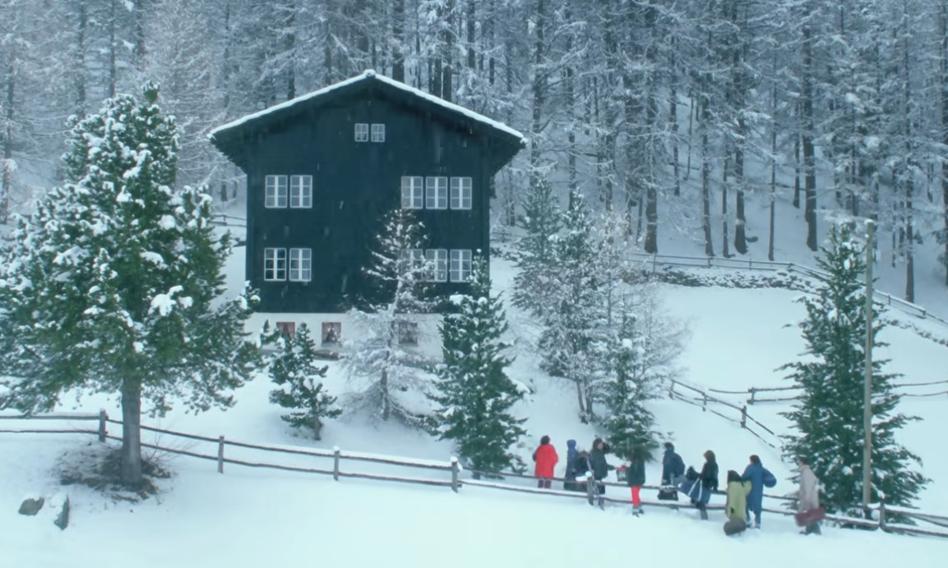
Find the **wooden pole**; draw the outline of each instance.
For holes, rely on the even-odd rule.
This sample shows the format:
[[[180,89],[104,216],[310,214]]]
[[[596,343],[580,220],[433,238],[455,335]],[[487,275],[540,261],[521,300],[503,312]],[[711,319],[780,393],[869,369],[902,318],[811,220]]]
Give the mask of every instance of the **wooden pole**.
[[[586,477],[586,484],[587,498],[590,505],[594,505],[595,501],[594,494],[595,488],[595,484],[593,476],[587,472]]]
[[[340,463],[340,456],[341,452],[338,446],[333,448],[334,459],[333,472],[333,477],[335,481],[339,481]]]
[[[746,429],[747,410],[747,406],[743,405],[741,409],[741,427]]]
[[[218,442],[218,454],[217,458],[218,466],[218,473],[223,474],[224,462],[224,453],[225,439],[223,435],[220,435]]]
[[[864,429],[863,470],[863,484],[862,501],[864,513],[867,518],[871,517],[869,506],[871,495],[871,462],[872,440],[871,422],[872,414],[871,402],[872,384],[873,311],[873,271],[874,233],[875,225],[872,220],[866,220],[867,233],[866,246],[866,266],[865,301],[866,323],[865,365],[863,425]]]
[[[458,458],[452,456],[450,461],[452,477],[451,484],[451,488],[453,492],[458,492],[460,486],[459,477],[459,473],[460,469],[459,465]]]
[[[100,442],[105,442],[107,438],[107,423],[108,415],[104,409],[100,409],[99,413],[98,434],[98,438]]]

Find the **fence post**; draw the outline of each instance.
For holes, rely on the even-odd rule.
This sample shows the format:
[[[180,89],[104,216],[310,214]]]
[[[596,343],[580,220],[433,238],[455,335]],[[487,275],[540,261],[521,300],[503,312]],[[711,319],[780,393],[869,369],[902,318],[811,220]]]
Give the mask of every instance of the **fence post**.
[[[105,442],[107,438],[107,430],[106,425],[108,417],[106,412],[104,409],[100,409],[99,413],[98,434],[98,438],[100,442]]]
[[[702,406],[702,410],[705,411],[707,406],[708,398],[707,393],[703,392],[702,393],[703,401]]]
[[[879,514],[879,528],[883,531],[887,531],[886,522],[886,513],[885,509],[884,500],[880,499]]]
[[[589,472],[586,475],[586,486],[587,498],[590,505],[594,505],[595,499],[594,494],[595,488],[596,490],[593,476]]]
[[[452,491],[456,493],[458,492],[460,484],[459,481],[459,463],[457,457],[452,456],[450,460],[451,470],[452,475],[451,486]]]
[[[669,392],[668,394],[670,399],[674,399],[674,389],[675,381],[671,380],[669,384]]]
[[[708,268],[712,268],[712,257],[708,256],[707,259],[707,264]]]
[[[341,452],[339,447],[335,446],[333,449],[334,456],[333,475],[334,480],[337,481],[339,480],[340,464],[340,456]]]
[[[747,405],[743,405],[741,409],[741,427],[746,429],[747,409]]]
[[[223,435],[219,435],[218,455],[217,459],[218,463],[218,473],[223,474],[224,462],[224,453],[225,439]]]
[[[748,404],[752,405],[755,401],[756,388],[752,387],[748,389],[750,394],[750,399],[748,400]]]
[[[656,271],[657,256],[657,253],[653,253],[653,258],[652,269],[654,275]]]

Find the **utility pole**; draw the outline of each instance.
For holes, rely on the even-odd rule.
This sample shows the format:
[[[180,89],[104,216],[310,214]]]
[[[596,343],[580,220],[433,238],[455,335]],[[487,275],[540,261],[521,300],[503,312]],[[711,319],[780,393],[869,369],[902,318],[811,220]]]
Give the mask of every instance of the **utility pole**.
[[[871,429],[872,417],[871,401],[872,387],[872,357],[873,335],[873,286],[874,238],[875,222],[869,218],[866,222],[867,235],[866,244],[866,295],[865,300],[866,324],[865,367],[864,396],[864,425],[863,486],[862,502],[864,514],[867,518],[871,517],[869,506],[871,491],[871,467],[872,433]]]

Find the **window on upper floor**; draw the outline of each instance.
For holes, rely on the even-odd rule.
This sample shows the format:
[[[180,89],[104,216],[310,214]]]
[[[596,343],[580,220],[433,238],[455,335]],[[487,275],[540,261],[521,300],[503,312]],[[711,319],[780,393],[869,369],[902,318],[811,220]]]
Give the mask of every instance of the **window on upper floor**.
[[[449,278],[451,282],[456,282],[461,283],[470,281],[472,269],[472,251],[469,249],[452,249],[450,252],[450,259]]]
[[[426,202],[425,207],[428,209],[447,209],[448,203],[448,178],[443,176],[428,176],[426,179]]]
[[[447,275],[448,252],[446,249],[429,249],[425,251],[425,258],[428,264],[429,271],[428,280],[435,282],[447,282],[448,273]]]
[[[472,177],[450,177],[450,208],[458,210],[470,210],[472,207]]]
[[[295,282],[307,282],[311,281],[312,271],[312,249],[308,248],[291,248],[289,251],[289,280]]]
[[[371,123],[371,142],[376,143],[384,143],[386,136],[386,125],[383,123]]]
[[[355,142],[369,142],[369,123],[355,123],[354,128],[354,138]]]
[[[289,208],[312,208],[313,202],[313,179],[311,175],[290,175],[289,194]]]
[[[285,208],[287,205],[287,175],[265,175],[265,208]]]
[[[401,205],[403,209],[424,209],[424,178],[421,176],[401,176]]]
[[[282,281],[286,279],[286,248],[264,248],[264,281]]]

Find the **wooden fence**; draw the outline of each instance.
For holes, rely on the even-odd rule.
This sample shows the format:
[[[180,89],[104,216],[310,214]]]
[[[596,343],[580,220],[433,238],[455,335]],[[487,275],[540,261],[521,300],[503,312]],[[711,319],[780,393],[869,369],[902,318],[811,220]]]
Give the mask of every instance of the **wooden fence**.
[[[597,494],[596,483],[606,487],[628,488],[627,484],[608,481],[587,482],[583,491],[536,488],[537,478],[519,472],[465,471],[456,458],[440,461],[379,456],[342,451],[338,448],[327,450],[308,448],[270,446],[231,440],[222,435],[216,438],[142,425],[141,430],[212,445],[217,452],[207,453],[143,442],[141,446],[159,451],[215,462],[218,472],[223,474],[227,465],[331,476],[337,481],[344,478],[363,479],[445,487],[457,492],[464,486],[477,487],[553,498],[584,499],[591,504],[629,506],[629,500]],[[886,517],[892,513],[948,529],[948,517],[921,512],[913,509],[887,507],[883,504],[875,508],[875,519],[865,519],[828,514],[827,520],[843,527],[858,527],[895,533],[948,537],[948,531],[889,523]],[[104,410],[93,414],[0,415],[0,420],[88,421],[97,423],[95,428],[3,428],[0,433],[51,434],[78,434],[95,435],[102,443],[110,440],[121,441],[121,437],[112,435],[108,430],[109,425],[122,425],[121,421],[110,419]],[[227,447],[276,454],[299,456],[329,463],[326,467],[303,466],[234,458],[227,455]],[[425,477],[394,475],[344,469],[343,462],[371,463],[441,473],[443,477]],[[642,503],[652,507],[669,508],[690,507],[687,502],[664,501],[645,498]],[[796,499],[785,496],[765,494],[766,502],[792,506]],[[792,517],[794,510],[766,506],[764,512]],[[708,510],[724,510],[722,503],[708,503]],[[659,490],[657,485],[644,485],[645,490]],[[713,496],[719,501],[724,494],[716,491]],[[568,480],[554,477],[553,482],[562,483]]]
[[[747,405],[740,406],[708,394],[706,391],[675,380],[670,380],[668,392],[669,398],[680,401],[699,407],[706,412],[710,412],[726,420],[733,422],[773,448],[779,447],[779,438],[772,429],[748,414]],[[714,407],[720,406],[724,412]],[[729,411],[730,415],[724,413]]]
[[[726,390],[709,388],[708,391],[720,394],[742,395],[747,394],[747,404],[752,405],[756,403],[779,402],[787,402],[801,399],[799,386],[786,386],[784,387],[751,387],[746,390]],[[894,390],[902,397],[919,398],[948,396],[948,389],[922,393],[912,392],[911,389],[941,385],[948,385],[948,379],[938,381],[916,382],[909,383],[905,382],[897,382],[892,384]],[[778,393],[787,392],[794,393],[790,396],[769,395],[765,393]],[[759,393],[764,393],[764,398],[759,397]]]
[[[658,266],[671,266],[689,268],[718,268],[732,270],[743,270],[777,272],[781,270],[802,275],[806,277],[822,281],[827,281],[829,275],[823,271],[809,266],[788,262],[757,260],[751,258],[717,257],[706,256],[702,257],[675,255],[665,255],[641,253],[631,253],[631,257],[651,265],[652,272],[656,271]],[[881,303],[922,319],[929,319],[948,327],[948,320],[932,314],[923,306],[902,299],[885,292],[874,290],[874,297]]]

